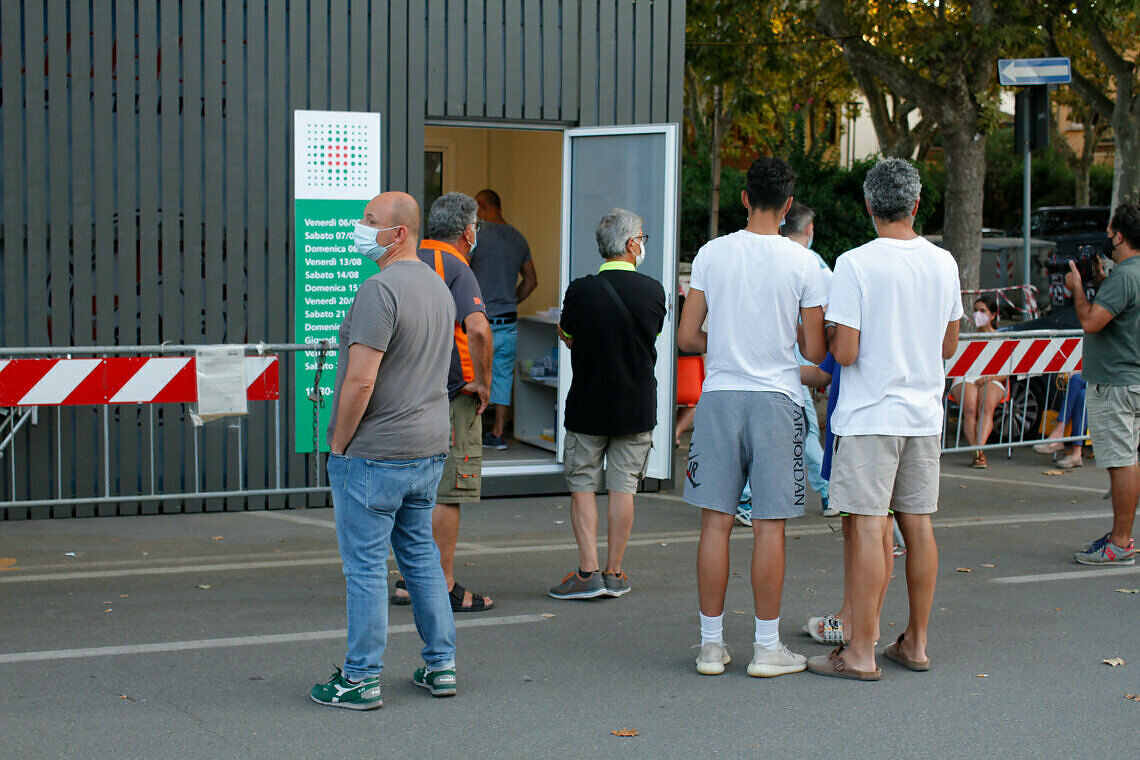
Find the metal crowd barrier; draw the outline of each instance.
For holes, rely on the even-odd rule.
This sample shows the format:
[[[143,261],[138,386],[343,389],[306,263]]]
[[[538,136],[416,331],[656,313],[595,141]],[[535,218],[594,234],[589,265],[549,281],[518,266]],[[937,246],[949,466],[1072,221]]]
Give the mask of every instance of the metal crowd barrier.
[[[0,359],[0,459],[8,461],[0,486],[0,520],[12,508],[40,509],[41,516],[67,514],[57,508],[86,506],[74,514],[119,514],[114,505],[131,502],[152,507],[135,511],[186,511],[173,502],[192,502],[230,509],[238,502],[259,501],[255,506],[285,506],[288,495],[322,496],[330,491],[321,482],[317,456],[293,454],[287,450],[291,437],[282,432],[289,415],[281,406],[281,358],[301,350],[322,356],[337,346],[325,344],[249,344],[225,346],[244,351],[248,415],[229,417],[220,425],[194,423],[191,404],[198,402],[194,354],[214,346],[179,345],[48,348],[1,348]],[[41,429],[45,417],[55,419],[51,431]],[[307,415],[299,415],[299,423],[307,424]]]
[[[1046,428],[1050,411],[1064,408],[1068,401],[1070,374],[1080,371],[1082,355],[1082,330],[1039,330],[1035,331],[1007,331],[966,335],[960,341],[954,356],[946,362],[948,382],[944,400],[943,454],[1005,448],[1010,456],[1013,448],[1044,443],[1049,432]],[[964,432],[960,403],[951,400],[949,390],[965,377],[996,376],[1007,378],[1007,394],[995,412],[993,432],[985,445],[969,445]],[[1086,436],[1078,434],[1084,429],[1085,411],[1082,406],[1079,419],[1071,421],[1076,434],[1048,440],[1069,444],[1084,441]],[[982,392],[979,416],[979,432],[986,409]]]

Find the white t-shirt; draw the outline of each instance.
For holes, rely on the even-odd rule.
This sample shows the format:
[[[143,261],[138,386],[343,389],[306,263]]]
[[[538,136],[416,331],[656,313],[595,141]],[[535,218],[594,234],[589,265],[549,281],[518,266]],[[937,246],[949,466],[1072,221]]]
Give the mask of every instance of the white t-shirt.
[[[826,302],[819,266],[811,252],[795,242],[778,235],[760,235],[741,230],[709,242],[700,249],[693,263],[690,286],[704,293],[708,308],[708,342],[704,391],[728,390],[781,392],[801,406],[803,399],[795,348],[800,309],[821,306]]]
[[[850,367],[843,367],[839,398],[832,417],[832,428],[837,436],[870,435],[923,436],[941,434],[943,419],[942,396],[945,378],[942,344],[948,323],[963,317],[957,264],[950,253],[919,237],[907,241],[879,238],[840,256],[834,270],[826,321],[860,330],[858,357]]]
[[[819,264],[821,279],[824,287],[825,299],[830,291],[830,286],[833,275],[834,274],[821,255],[813,250],[812,253]]]

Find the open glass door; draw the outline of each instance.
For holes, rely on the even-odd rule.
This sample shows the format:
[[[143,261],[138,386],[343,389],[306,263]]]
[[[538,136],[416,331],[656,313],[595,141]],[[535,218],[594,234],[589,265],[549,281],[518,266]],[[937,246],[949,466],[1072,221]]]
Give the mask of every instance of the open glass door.
[[[638,271],[660,281],[665,291],[667,312],[663,329],[657,340],[657,425],[653,434],[653,445],[646,476],[665,480],[671,476],[675,400],[674,377],[675,362],[674,315],[676,284],[678,186],[679,178],[678,128],[676,123],[573,129],[564,132],[563,167],[561,267],[561,294],[573,279],[596,273],[602,261],[597,248],[594,231],[603,214],[616,206],[627,209],[644,218],[644,232],[649,235],[647,256]],[[560,343],[559,360],[559,426],[571,380],[570,351]],[[558,438],[558,459],[562,460],[563,435]]]

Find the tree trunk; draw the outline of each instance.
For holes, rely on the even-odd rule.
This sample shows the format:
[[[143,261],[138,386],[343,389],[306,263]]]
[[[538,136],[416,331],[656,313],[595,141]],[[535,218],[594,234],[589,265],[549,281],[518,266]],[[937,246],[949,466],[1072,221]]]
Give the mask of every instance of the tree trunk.
[[[1100,138],[1100,132],[1091,121],[1092,117],[1086,117],[1083,132],[1081,152],[1074,165],[1075,192],[1075,206],[1089,206],[1091,193],[1090,186],[1090,179],[1091,167],[1094,162],[1096,148]]]
[[[959,264],[961,289],[977,289],[979,281],[982,236],[979,221],[982,217],[985,172],[986,168],[985,150],[986,136],[977,133],[972,121],[967,119],[965,124],[944,124],[943,135],[945,142],[946,186],[944,198],[945,222],[942,245],[953,254]]]
[[[1140,119],[1122,104],[1118,103],[1112,118],[1115,150],[1113,188],[1111,206],[1112,210],[1123,203],[1136,204],[1140,199]]]
[[[708,240],[713,240],[719,235],[719,219],[721,168],[721,151],[723,140],[723,128],[721,122],[723,88],[720,84],[714,88],[714,95],[712,112],[713,116],[712,132],[710,144],[710,186]]]

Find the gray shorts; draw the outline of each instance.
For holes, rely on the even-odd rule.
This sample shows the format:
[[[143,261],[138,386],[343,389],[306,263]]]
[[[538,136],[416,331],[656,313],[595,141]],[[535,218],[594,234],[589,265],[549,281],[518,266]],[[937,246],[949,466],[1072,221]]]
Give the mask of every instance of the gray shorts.
[[[1140,444],[1140,385],[1126,386],[1089,383],[1086,391],[1087,413],[1087,422],[1092,438],[1097,466],[1105,468],[1127,467],[1137,463],[1137,449]]]
[[[782,393],[751,391],[711,391],[703,393],[697,405],[685,479],[684,500],[692,505],[729,514],[735,513],[745,482],[752,482],[752,519],[784,519],[802,516],[805,510],[807,486],[804,452],[807,429],[806,416],[802,407]]]
[[[607,491],[634,494],[645,472],[652,445],[652,431],[634,434],[611,436],[585,434],[566,431],[564,447],[564,470],[570,492],[594,493],[603,489],[603,457],[605,461],[605,486]]]
[[[835,436],[828,505],[843,512],[861,515],[886,516],[889,510],[911,514],[931,514],[937,511],[940,469],[940,435],[912,437],[904,436],[864,435],[858,436]]]

